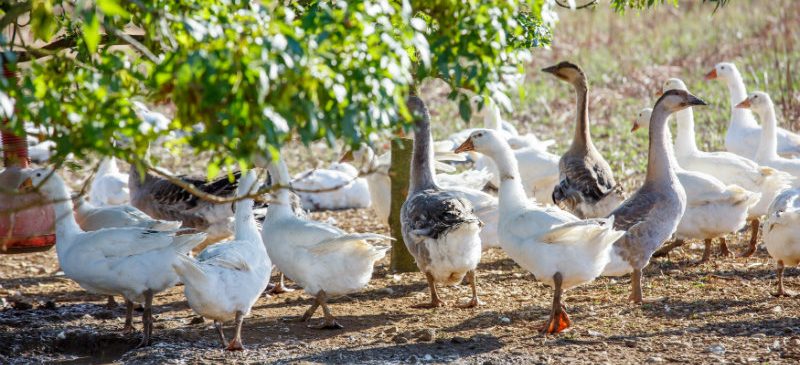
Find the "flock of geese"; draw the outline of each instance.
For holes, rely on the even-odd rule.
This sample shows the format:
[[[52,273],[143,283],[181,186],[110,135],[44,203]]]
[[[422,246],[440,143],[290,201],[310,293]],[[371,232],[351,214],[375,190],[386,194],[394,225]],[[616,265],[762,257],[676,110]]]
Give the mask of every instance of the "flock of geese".
[[[800,262],[800,190],[796,189],[800,168],[800,136],[778,128],[771,97],[761,91],[747,95],[742,78],[733,63],[719,63],[705,78],[723,80],[729,86],[732,112],[724,151],[706,152],[696,146],[692,108],[706,104],[677,79],[668,79],[655,106],[640,112],[632,130],[649,128],[647,171],[643,184],[635,192],[625,193],[590,136],[587,77],[579,66],[565,61],[542,70],[573,86],[577,102],[576,127],[571,147],[560,157],[546,151],[551,142],[518,133],[489,100],[477,114],[484,118],[485,128],[462,131],[439,143],[432,140],[428,109],[418,97],[411,95],[406,104],[414,116],[414,142],[407,199],[401,209],[402,237],[430,287],[430,301],[416,305],[425,308],[447,305],[437,291],[437,285],[456,285],[466,277],[472,297],[458,307],[480,306],[476,271],[483,250],[499,246],[510,258],[553,289],[552,313],[539,331],[553,335],[571,326],[562,292],[604,276],[631,275],[630,301],[643,303],[643,270],[654,255],[693,239],[705,241],[704,261],[710,259],[713,239],[720,239],[721,251],[728,252],[724,236],[751,226],[750,256],[755,250],[760,226],[768,253],[778,262],[778,295],[787,295],[782,282],[783,267]],[[252,163],[268,172],[268,182],[260,183],[254,170],[213,181],[180,177],[206,194],[239,198],[232,204],[217,204],[200,198],[162,177],[133,168],[122,174],[113,159],[105,160],[92,183],[88,201],[75,197],[57,173],[47,168],[26,170],[22,188],[37,190],[52,202],[56,215],[57,256],[64,274],[89,292],[125,298],[126,309],[125,331],[133,331],[132,314],[134,302],[144,304],[142,346],[150,345],[153,326],[152,305],[154,295],[182,282],[189,306],[201,316],[213,320],[224,348],[242,351],[241,330],[243,320],[268,285],[273,266],[315,298],[300,320],[308,321],[321,306],[324,320],[316,327],[330,329],[341,328],[328,306],[328,299],[360,291],[370,282],[375,262],[384,257],[392,238],[375,233],[348,233],[328,223],[312,220],[304,213],[308,209],[335,209],[372,206],[381,221],[388,221],[390,206],[389,154],[378,155],[368,146],[346,153],[342,163],[292,176],[280,156],[263,156]],[[264,183],[272,187],[268,207],[255,206],[254,199]],[[474,168],[457,174],[446,161],[469,158]],[[235,336],[226,342],[223,321],[235,321]],[[677,138],[674,147],[668,123],[673,114],[677,122]],[[208,246],[193,258],[192,249],[203,243],[229,238]],[[282,279],[272,292],[286,291]],[[138,113],[157,114],[138,104]],[[750,110],[760,117],[759,125]]]

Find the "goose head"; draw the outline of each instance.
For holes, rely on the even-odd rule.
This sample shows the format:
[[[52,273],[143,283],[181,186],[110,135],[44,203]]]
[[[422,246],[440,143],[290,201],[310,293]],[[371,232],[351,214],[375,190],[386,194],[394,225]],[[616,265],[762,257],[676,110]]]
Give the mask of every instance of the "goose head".
[[[555,65],[543,68],[542,71],[553,75],[561,80],[572,84],[585,83],[586,78],[582,69],[575,64],[567,61],[563,61]]]
[[[502,138],[497,131],[488,129],[477,129],[471,133],[467,140],[457,147],[454,152],[459,153],[473,151],[489,155],[493,155],[493,152],[497,151],[501,144]]]
[[[707,105],[707,103],[701,99],[685,90],[668,90],[658,100],[654,109],[661,108],[671,114],[689,107]]]
[[[634,121],[630,132],[634,132],[640,129],[645,129],[649,128],[650,120],[652,113],[653,108],[644,108],[637,114],[637,118]]]
[[[675,78],[669,78],[669,79],[665,81],[662,87],[662,94],[667,91],[672,90],[679,90],[688,91],[688,89],[686,85],[681,79]]]
[[[47,168],[31,169],[25,173],[26,179],[22,182],[21,187],[27,190],[30,190],[36,188],[42,193],[52,198],[60,198],[69,199],[70,195],[63,181],[52,169]]]
[[[722,62],[715,65],[713,69],[708,72],[705,76],[705,80],[713,80],[717,79],[728,80],[734,77],[738,74],[738,70],[733,63],[726,62]]]
[[[747,98],[735,106],[736,108],[747,109],[751,109],[759,113],[766,110],[772,106],[772,102],[770,97],[766,92],[757,91],[749,94]]]

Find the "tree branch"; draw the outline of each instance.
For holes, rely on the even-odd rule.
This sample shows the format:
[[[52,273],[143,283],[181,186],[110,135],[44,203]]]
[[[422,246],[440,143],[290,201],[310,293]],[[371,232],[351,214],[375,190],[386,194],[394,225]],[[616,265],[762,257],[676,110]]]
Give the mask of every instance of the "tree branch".
[[[77,39],[74,37],[65,37],[50,43],[37,49],[29,49],[22,51],[7,50],[3,52],[2,58],[7,59],[6,53],[11,53],[15,54],[17,63],[30,61],[51,55],[53,52],[77,46]],[[100,45],[118,45],[129,44],[139,52],[143,51],[119,36],[106,34],[101,37]],[[145,35],[125,35],[135,42],[141,42],[145,40]]]

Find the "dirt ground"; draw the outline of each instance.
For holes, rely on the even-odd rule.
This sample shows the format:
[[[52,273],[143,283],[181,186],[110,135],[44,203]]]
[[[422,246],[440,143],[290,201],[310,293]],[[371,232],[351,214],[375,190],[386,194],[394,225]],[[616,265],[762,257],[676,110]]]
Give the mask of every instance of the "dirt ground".
[[[260,299],[244,324],[243,337],[247,352],[231,353],[221,350],[211,322],[201,322],[187,306],[180,285],[155,298],[155,344],[151,348],[135,349],[139,336],[120,334],[124,319],[123,305],[108,309],[104,297],[88,294],[57,270],[56,252],[0,256],[0,363],[147,363],[453,363],[488,364],[545,363],[795,363],[800,360],[800,302],[796,299],[775,299],[769,293],[775,285],[773,266],[763,248],[752,258],[716,257],[712,263],[693,266],[703,249],[698,245],[675,250],[669,258],[655,259],[646,271],[645,295],[655,301],[641,306],[627,303],[629,278],[600,278],[593,283],[567,292],[566,300],[574,326],[559,336],[543,337],[535,331],[548,315],[552,291],[496,249],[485,253],[478,271],[479,292],[485,304],[475,309],[454,309],[454,302],[468,300],[468,286],[445,288],[444,297],[452,306],[432,310],[414,309],[410,306],[429,299],[425,280],[420,273],[394,274],[387,271],[388,258],[377,264],[372,283],[364,292],[334,300],[332,307],[344,330],[316,330],[296,321],[312,300],[300,290]],[[314,214],[315,219],[329,219],[348,230],[386,232],[386,228],[373,221],[369,209]],[[787,270],[787,283],[790,290],[798,287],[797,269]],[[746,237],[730,237],[734,251],[744,251]],[[139,317],[134,324],[140,329]]]

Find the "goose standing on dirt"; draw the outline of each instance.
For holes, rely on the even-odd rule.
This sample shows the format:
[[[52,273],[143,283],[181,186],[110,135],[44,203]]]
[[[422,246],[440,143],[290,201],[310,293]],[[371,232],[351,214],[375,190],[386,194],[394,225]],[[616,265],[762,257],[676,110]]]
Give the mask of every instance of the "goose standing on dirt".
[[[187,228],[193,228],[208,233],[208,242],[215,242],[230,236],[232,232],[232,219],[234,212],[230,203],[219,204],[202,199],[166,179],[147,172],[142,176],[136,166],[131,166],[129,177],[129,186],[131,198],[131,204],[153,218],[171,221],[179,221]],[[186,183],[194,186],[204,193],[220,197],[230,197],[234,195],[236,190],[240,172],[234,172],[234,181],[230,181],[227,175],[209,182],[203,179],[180,176],[178,177]]]
[[[751,109],[757,113],[762,120],[762,125],[759,145],[755,158],[756,162],[785,172],[790,174],[796,178],[795,183],[800,182],[800,159],[795,159],[785,158],[780,156],[777,149],[778,141],[778,131],[774,105],[769,95],[763,92],[754,92],[736,106],[737,109]]]
[[[477,130],[462,144],[458,147],[457,152],[476,151],[484,154],[496,162],[502,177],[499,192],[500,203],[499,232],[500,245],[511,258],[554,290],[553,303],[550,318],[540,330],[544,333],[551,334],[560,332],[570,326],[571,322],[561,298],[563,291],[590,282],[600,275],[607,264],[612,246],[625,232],[612,229],[614,218],[582,220],[556,207],[545,208],[528,199],[525,193],[513,152],[507,142],[493,130]]]
[[[783,277],[785,266],[796,266],[800,261],[800,188],[786,189],[778,195],[770,206],[768,216],[765,223],[763,239],[768,252],[777,262],[777,292],[773,293],[774,296],[792,296],[794,295],[784,290]]]
[[[327,303],[328,299],[360,291],[367,285],[372,276],[374,263],[384,257],[389,246],[374,246],[369,241],[391,240],[390,237],[369,233],[357,233],[349,234],[340,229],[327,224],[298,217],[293,210],[289,188],[290,178],[287,168],[282,159],[278,158],[274,161],[268,157],[262,164],[267,165],[271,179],[277,183],[275,197],[271,200],[262,229],[262,239],[270,258],[279,271],[298,284],[310,295],[315,296],[315,303],[301,316],[301,321],[308,321],[321,305],[324,313],[324,322],[317,329],[337,329],[342,328],[331,313]]]
[[[577,98],[576,127],[573,141],[570,147],[561,157],[559,161],[559,183],[554,189],[552,198],[555,204],[565,206],[580,218],[604,217],[620,204],[624,199],[621,188],[614,179],[611,168],[593,144],[590,132],[588,110],[588,81],[583,71],[576,65],[565,61],[555,65],[542,69],[542,71],[552,74],[559,79],[569,83],[574,87]]]
[[[731,116],[725,140],[726,150],[750,159],[756,159],[756,154],[759,147],[759,138],[762,128],[756,121],[752,113],[748,110],[734,107],[747,97],[746,88],[741,75],[734,63],[723,62],[718,64],[705,76],[706,80],[712,80],[719,79],[727,83],[730,94]],[[777,153],[781,156],[789,158],[800,156],[800,135],[779,127],[776,132],[777,138]]]
[[[614,228],[625,230],[626,234],[614,244],[610,262],[602,273],[606,276],[619,276],[631,273],[631,293],[628,299],[636,303],[642,303],[642,270],[647,266],[652,255],[676,230],[686,208],[686,194],[676,175],[677,163],[673,154],[672,143],[668,133],[667,119],[670,114],[691,106],[706,105],[704,101],[687,92],[679,90],[670,90],[662,95],[655,104],[650,121],[647,173],[644,183],[637,191],[609,215],[615,217]]]
[[[175,285],[179,279],[170,266],[180,257],[187,254],[207,237],[205,233],[176,235],[176,231],[155,231],[139,227],[107,228],[89,232],[82,231],[74,217],[69,191],[64,182],[56,173],[48,169],[28,170],[27,186],[38,186],[39,191],[52,201],[57,220],[55,229],[57,241],[56,249],[60,266],[67,277],[75,281],[87,291],[105,295],[122,295],[126,302],[126,318],[124,331],[133,331],[132,320],[133,302],[144,303],[142,319],[144,328],[140,347],[150,345],[153,327],[152,302],[154,295]]]
[[[750,245],[748,250],[741,256],[748,257],[755,252],[757,244],[761,217],[766,215],[770,204],[779,192],[789,187],[794,179],[791,175],[766,166],[760,166],[755,162],[749,159],[730,152],[723,151],[709,152],[699,150],[696,144],[693,111],[691,107],[674,113],[677,121],[677,133],[675,143],[675,151],[677,160],[680,166],[686,170],[702,172],[711,175],[726,184],[735,184],[749,191],[762,194],[760,200],[748,210],[748,218],[750,222],[751,230]],[[689,91],[683,81],[676,78],[670,78],[664,84],[663,91],[674,90]],[[692,193],[687,188],[687,195]]]
[[[313,169],[297,174],[292,182],[292,187],[298,190],[297,194],[300,196],[304,209],[311,211],[351,209],[368,208],[370,204],[369,186],[366,180],[358,176],[358,171],[349,164],[334,163],[328,168]]]
[[[480,304],[477,293],[475,271],[481,257],[481,245],[480,232],[482,224],[473,211],[472,204],[466,199],[457,194],[439,187],[435,182],[433,164],[433,151],[431,147],[430,116],[424,102],[416,96],[410,96],[407,100],[407,105],[415,120],[415,135],[410,174],[410,182],[408,195],[401,209],[401,218],[403,239],[409,251],[415,259],[420,271],[425,274],[431,293],[431,302],[416,306],[423,308],[439,307],[445,304],[438,296],[436,284],[455,285],[466,275],[470,281],[472,292],[472,299],[461,307],[474,307]]]
[[[128,189],[129,178],[128,174],[120,172],[115,157],[110,157],[102,160],[90,188],[89,199],[92,204],[98,207],[127,204],[130,200],[129,187]]]
[[[675,167],[676,175],[686,194],[686,208],[675,233],[677,243],[660,248],[658,254],[668,246],[676,247],[683,244],[685,239],[696,239],[704,241],[705,247],[703,258],[697,263],[705,263],[710,259],[713,239],[720,238],[720,250],[722,255],[730,255],[724,235],[736,232],[745,226],[749,210],[760,201],[761,194],[748,191],[737,185],[727,185],[710,175],[702,172],[685,170],[679,162]],[[648,129],[653,109],[645,108],[640,112],[632,130],[643,129]],[[690,109],[688,108],[675,113],[680,113]],[[671,139],[671,133],[667,132],[667,136]]]
[[[236,203],[236,211],[234,220],[234,239],[209,246],[199,254],[196,260],[188,256],[181,256],[172,264],[185,286],[185,293],[189,306],[199,315],[213,320],[223,346],[230,351],[239,351],[244,349],[241,340],[241,329],[244,317],[248,315],[252,307],[266,287],[269,281],[272,264],[262,241],[253,213],[253,198],[244,198],[257,190],[255,170],[250,170],[240,181],[237,190],[237,197],[242,199]],[[234,338],[227,345],[223,330],[223,322],[234,319],[236,327]]]

